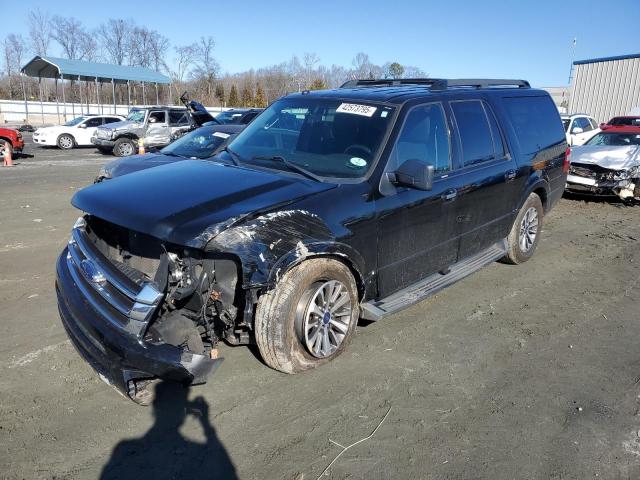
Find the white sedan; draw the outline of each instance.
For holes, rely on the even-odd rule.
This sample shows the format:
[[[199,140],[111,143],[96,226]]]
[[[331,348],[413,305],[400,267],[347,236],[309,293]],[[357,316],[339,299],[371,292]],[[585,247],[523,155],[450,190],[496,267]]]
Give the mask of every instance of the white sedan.
[[[79,146],[92,146],[91,138],[97,127],[105,124],[119,122],[125,118],[117,115],[85,115],[73,119],[60,126],[43,127],[36,130],[33,134],[33,140],[35,144],[46,146],[56,146],[62,149],[70,149]]]

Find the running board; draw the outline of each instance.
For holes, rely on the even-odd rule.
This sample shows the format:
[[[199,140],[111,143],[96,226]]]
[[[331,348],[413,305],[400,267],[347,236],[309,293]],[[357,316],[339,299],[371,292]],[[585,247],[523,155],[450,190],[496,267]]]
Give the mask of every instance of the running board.
[[[450,267],[446,274],[436,273],[418,282],[383,299],[366,302],[361,305],[361,318],[372,321],[376,321],[410,306],[466,277],[487,265],[503,257],[507,252],[507,239],[500,241],[483,251],[458,262]]]

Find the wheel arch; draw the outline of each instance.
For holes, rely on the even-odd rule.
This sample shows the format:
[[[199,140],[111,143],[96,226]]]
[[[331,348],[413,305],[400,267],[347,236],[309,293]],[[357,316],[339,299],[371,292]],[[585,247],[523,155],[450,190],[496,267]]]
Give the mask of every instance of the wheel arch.
[[[0,140],[3,140],[9,143],[13,149],[13,142],[10,137],[0,136]]]
[[[539,176],[531,176],[524,189],[518,205],[518,210],[522,207],[531,193],[534,193],[540,197],[542,204],[544,213],[546,213],[547,209],[548,196],[549,192],[549,183],[543,178]]]

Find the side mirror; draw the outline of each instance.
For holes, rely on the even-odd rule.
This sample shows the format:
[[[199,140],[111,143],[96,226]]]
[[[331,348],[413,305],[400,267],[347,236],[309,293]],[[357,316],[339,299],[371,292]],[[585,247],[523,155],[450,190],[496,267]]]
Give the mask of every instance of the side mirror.
[[[572,134],[578,134],[583,133],[584,130],[582,128],[578,127],[573,127],[571,131]]]
[[[86,129],[87,127],[86,123],[85,123],[78,125],[78,128]]]
[[[434,167],[433,165],[417,159],[409,159],[400,165],[395,172],[395,184],[398,185],[421,190],[429,190],[432,188],[434,173]]]

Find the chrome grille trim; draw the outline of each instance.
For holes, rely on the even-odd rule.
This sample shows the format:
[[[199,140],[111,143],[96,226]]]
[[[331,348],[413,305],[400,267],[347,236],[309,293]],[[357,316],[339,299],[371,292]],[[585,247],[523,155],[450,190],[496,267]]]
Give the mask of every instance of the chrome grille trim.
[[[144,334],[149,321],[159,306],[163,295],[151,282],[145,282],[141,287],[131,280],[105,257],[86,237],[86,224],[80,219],[73,228],[71,238],[68,245],[67,265],[74,281],[86,299],[96,311],[116,327],[136,336],[140,339]]]

